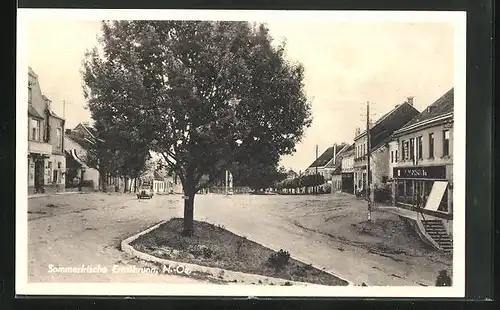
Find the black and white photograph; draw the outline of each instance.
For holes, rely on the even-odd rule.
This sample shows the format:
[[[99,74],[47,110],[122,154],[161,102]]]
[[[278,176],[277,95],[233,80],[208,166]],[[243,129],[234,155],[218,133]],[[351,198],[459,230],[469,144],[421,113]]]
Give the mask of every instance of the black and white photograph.
[[[17,22],[16,175],[16,294],[41,295],[144,295],[179,296],[464,297],[465,290],[465,12],[359,11],[105,10],[19,9]]]

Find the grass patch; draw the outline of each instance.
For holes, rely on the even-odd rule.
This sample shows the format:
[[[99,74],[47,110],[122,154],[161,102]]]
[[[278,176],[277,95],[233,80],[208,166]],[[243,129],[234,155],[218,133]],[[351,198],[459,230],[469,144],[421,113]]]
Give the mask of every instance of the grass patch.
[[[141,236],[130,244],[136,249],[154,256],[179,262],[189,263],[247,273],[279,278],[292,281],[305,282],[332,286],[347,285],[348,283],[341,279],[323,271],[289,258],[286,251],[276,252],[259,244],[227,231],[223,226],[216,226],[209,223],[198,221],[194,222],[194,235],[190,237],[181,236],[183,218],[174,218],[149,233]]]

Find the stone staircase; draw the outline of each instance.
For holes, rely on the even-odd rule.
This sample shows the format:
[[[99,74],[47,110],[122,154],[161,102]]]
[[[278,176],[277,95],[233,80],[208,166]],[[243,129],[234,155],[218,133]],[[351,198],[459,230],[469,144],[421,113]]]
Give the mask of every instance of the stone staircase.
[[[422,223],[426,232],[440,247],[443,251],[448,252],[453,252],[453,241],[451,237],[447,233],[442,221],[438,220],[421,220],[421,224]]]

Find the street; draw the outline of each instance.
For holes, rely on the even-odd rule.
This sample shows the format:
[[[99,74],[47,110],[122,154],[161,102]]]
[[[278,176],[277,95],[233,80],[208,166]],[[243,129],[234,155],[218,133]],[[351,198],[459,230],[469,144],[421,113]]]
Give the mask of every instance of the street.
[[[418,241],[400,236],[390,240],[381,240],[377,237],[357,235],[353,230],[357,223],[364,221],[365,202],[346,195],[301,196],[261,195],[240,195],[226,196],[210,194],[195,196],[195,219],[223,226],[231,231],[276,250],[287,249],[293,257],[333,273],[358,285],[433,285],[439,270],[451,267],[451,262],[430,250],[425,250]],[[30,282],[144,282],[197,283],[201,280],[173,275],[99,274],[48,273],[48,265],[77,267],[82,264],[107,266],[127,264],[147,265],[120,252],[119,245],[122,240],[163,220],[183,216],[183,202],[180,195],[156,195],[150,200],[139,200],[132,194],[116,194],[92,193],[39,197],[28,200],[28,273]],[[374,222],[381,221],[401,222],[396,216],[386,212],[373,212]],[[380,250],[382,243],[395,243],[401,251]]]

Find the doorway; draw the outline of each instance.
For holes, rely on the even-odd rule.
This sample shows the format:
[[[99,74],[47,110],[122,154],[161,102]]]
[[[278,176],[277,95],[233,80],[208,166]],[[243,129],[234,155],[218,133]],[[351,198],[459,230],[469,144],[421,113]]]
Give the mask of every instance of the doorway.
[[[40,158],[35,158],[34,161],[35,161],[34,174],[34,179],[35,193],[43,193],[44,191],[44,160]]]

